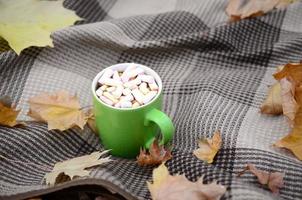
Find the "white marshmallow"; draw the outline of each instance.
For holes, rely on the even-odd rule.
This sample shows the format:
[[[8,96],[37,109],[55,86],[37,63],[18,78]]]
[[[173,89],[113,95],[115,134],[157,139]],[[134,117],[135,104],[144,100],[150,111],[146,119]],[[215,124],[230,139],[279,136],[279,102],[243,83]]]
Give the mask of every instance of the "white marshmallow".
[[[113,105],[114,103],[110,100],[107,98],[103,96],[98,97],[105,103],[109,105]]]
[[[117,81],[121,81],[121,79],[119,75],[118,71],[114,71],[113,75],[113,79]]]
[[[108,92],[104,92],[103,95],[104,96],[110,100],[114,103],[118,103],[118,100],[112,95]]]
[[[131,94],[124,96],[121,97],[121,101],[133,101],[134,99],[133,95]]]
[[[96,91],[96,95],[98,96],[102,96],[103,92],[104,91],[100,88],[99,87]]]
[[[113,93],[112,91],[112,95],[116,98],[119,99],[121,96],[124,88],[120,85],[120,87],[119,85]]]
[[[123,108],[131,108],[132,107],[132,103],[129,101],[121,101],[120,103],[120,107]]]
[[[142,81],[138,78],[135,79],[128,82],[124,83],[124,87],[131,89],[133,89],[137,88],[137,87],[141,82]]]
[[[154,83],[154,80],[153,76],[149,75],[139,75],[139,78],[144,82],[150,83]]]
[[[137,102],[135,102],[132,104],[132,108],[136,108],[140,106],[141,105]]]
[[[139,85],[139,90],[145,95],[151,91],[147,88],[147,84],[144,82]]]
[[[107,90],[105,91],[112,92],[116,90],[116,87],[109,87],[105,89]]]
[[[119,81],[109,78],[103,78],[105,79],[101,79],[100,78],[99,83],[109,86],[117,86],[123,84],[121,83],[123,82]]]
[[[107,69],[104,73],[101,78],[111,78],[114,73],[115,72],[111,69]]]
[[[130,94],[131,94],[131,90],[129,88],[125,88],[122,93],[124,93],[122,94],[126,96]]]
[[[128,81],[130,78],[128,74],[129,72],[136,68],[134,64],[133,63],[131,64],[126,68],[121,76],[121,78],[124,83],[128,82]]]
[[[144,96],[143,101],[144,104],[146,104],[150,102],[157,94],[157,92],[156,91],[152,91],[150,92]]]
[[[125,83],[129,81],[130,77],[128,75],[124,75],[124,73],[121,77],[123,83]]]
[[[136,69],[132,70],[129,72],[127,74],[129,78],[133,78],[140,74],[143,74],[144,73],[144,69],[140,68],[134,68]]]
[[[104,91],[106,90],[108,86],[107,85],[103,85],[99,88]]]
[[[151,90],[153,91],[157,91],[159,88],[157,84],[156,83],[155,81],[154,83],[150,83],[148,84]]]
[[[120,108],[120,102],[119,102],[115,104],[114,107],[119,108]]]
[[[130,63],[128,67],[124,70],[124,73],[129,73],[127,72],[131,71],[136,68],[136,65],[134,63]]]
[[[135,100],[139,102],[141,104],[143,104],[144,95],[141,93],[139,89],[134,89],[132,92],[133,97],[134,95]]]

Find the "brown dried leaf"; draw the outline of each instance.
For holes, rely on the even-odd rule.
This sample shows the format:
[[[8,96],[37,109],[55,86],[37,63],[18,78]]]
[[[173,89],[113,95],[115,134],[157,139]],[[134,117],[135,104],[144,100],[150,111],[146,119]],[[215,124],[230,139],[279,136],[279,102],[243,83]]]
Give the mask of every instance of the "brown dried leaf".
[[[282,107],[281,88],[280,83],[278,82],[271,86],[268,92],[267,98],[265,100],[262,104],[260,109],[261,113],[265,114],[278,115],[283,113]]]
[[[199,140],[199,148],[195,150],[194,150],[193,154],[199,159],[204,161],[208,163],[212,163],[214,158],[219,150],[220,150],[222,144],[222,140],[219,131],[216,131],[211,139],[207,138],[202,138],[204,139]]]
[[[79,177],[88,176],[90,172],[91,171],[89,171],[85,169],[104,164],[105,163],[112,161],[109,157],[101,158],[100,157],[106,154],[109,151],[105,151],[101,152],[94,152],[88,155],[83,156],[74,158],[61,162],[56,163],[52,171],[51,172],[46,174],[44,178],[45,178],[47,184],[53,185],[59,183],[65,182],[74,179],[75,177]]]
[[[11,127],[13,127],[19,124],[21,124],[16,121],[16,119],[19,113],[19,111],[15,110],[15,107],[11,104],[11,100],[9,98],[5,97],[4,97],[0,99],[0,125]]]
[[[302,84],[300,87],[296,87],[295,90],[295,98],[298,105],[298,109],[296,113],[295,114],[293,125],[294,126],[292,132],[277,142],[275,144],[276,147],[286,148],[293,152],[296,157],[300,160],[302,160],[302,105]]]
[[[283,180],[284,174],[279,172],[268,172],[261,170],[257,169],[253,164],[247,164],[246,168],[241,172],[239,173],[239,177],[247,171],[249,171],[254,174],[257,178],[259,183],[263,185],[267,185],[270,190],[274,193],[279,193],[279,189],[283,187],[284,183]]]
[[[29,99],[30,110],[28,114],[31,117],[39,121],[48,122],[48,130],[57,129],[63,131],[76,126],[80,127],[82,130],[88,119],[86,114],[82,111],[77,97],[69,95],[67,91],[59,91],[52,94],[47,93],[43,93]]]
[[[283,67],[281,71],[278,72],[273,75],[276,80],[280,80],[284,78],[286,78],[290,81],[296,86],[296,85],[300,85],[302,82],[302,63],[288,63]]]
[[[226,13],[230,16],[230,21],[237,21],[245,18],[249,18],[253,17],[260,16],[274,9],[275,8],[283,8],[295,1],[291,0],[229,0],[229,2],[226,9]]]
[[[222,195],[227,191],[225,187],[214,182],[210,184],[203,184],[203,180],[201,176],[196,182],[191,182],[183,175],[179,175],[171,176],[167,168],[163,163],[157,168],[153,170],[153,183],[147,182],[151,195],[153,200],[182,200],[186,199],[195,200],[216,200],[220,199]]]
[[[280,71],[273,75],[276,79],[280,81],[282,90],[282,98],[284,114],[288,117],[293,127],[291,133],[281,139],[274,144],[277,147],[285,148],[293,152],[298,159],[302,160],[302,63],[288,63],[283,67],[281,71]]]
[[[143,149],[142,148],[138,157],[137,156],[137,161],[139,165],[143,166],[148,165],[157,165],[168,160],[172,158],[172,156],[170,150],[166,150],[164,146],[165,145],[159,145],[157,140],[154,140],[150,147],[149,152]]]
[[[287,116],[291,124],[294,121],[296,113],[299,107],[295,99],[295,88],[293,84],[285,78],[284,78],[279,81],[281,86],[282,107],[282,108],[284,116]]]

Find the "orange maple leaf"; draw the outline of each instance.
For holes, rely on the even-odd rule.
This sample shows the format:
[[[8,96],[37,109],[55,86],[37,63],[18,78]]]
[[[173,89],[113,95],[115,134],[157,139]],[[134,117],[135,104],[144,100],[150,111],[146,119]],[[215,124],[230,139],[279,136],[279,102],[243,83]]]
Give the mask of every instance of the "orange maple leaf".
[[[149,151],[148,153],[145,149],[141,149],[139,156],[138,155],[137,160],[138,164],[142,166],[147,165],[157,165],[168,160],[172,158],[172,156],[170,150],[166,150],[164,146],[165,145],[159,145],[157,140],[154,140],[150,147]]]

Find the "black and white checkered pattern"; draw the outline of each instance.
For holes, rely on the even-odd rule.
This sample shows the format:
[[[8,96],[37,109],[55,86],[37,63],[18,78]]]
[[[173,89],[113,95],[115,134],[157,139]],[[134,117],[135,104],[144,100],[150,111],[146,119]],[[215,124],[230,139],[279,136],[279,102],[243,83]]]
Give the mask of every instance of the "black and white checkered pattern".
[[[91,105],[90,84],[95,75],[106,66],[122,62],[134,62],[146,65],[157,71],[163,80],[164,92],[164,110],[172,119],[177,129],[173,141],[173,159],[166,163],[171,173],[184,173],[188,179],[194,181],[202,175],[206,183],[215,180],[228,187],[224,199],[277,199],[267,189],[260,186],[254,176],[247,174],[239,178],[235,175],[249,162],[264,170],[285,172],[285,187],[281,189],[280,199],[302,199],[302,163],[286,150],[273,148],[272,144],[290,131],[285,117],[270,117],[259,114],[259,106],[264,99],[268,88],[274,81],[271,75],[277,66],[290,62],[302,60],[302,2],[290,5],[286,10],[277,10],[264,16],[229,24],[224,11],[227,0],[155,0],[151,1],[131,0],[66,0],[64,5],[76,11],[79,16],[86,19],[76,25],[53,33],[55,48],[28,48],[18,57],[11,51],[0,53],[0,95],[9,95],[22,111],[18,119],[27,120],[28,105],[27,100],[32,96],[44,91],[49,92],[64,89],[78,95],[82,105]],[[151,180],[152,167],[139,167],[134,160],[115,158],[115,162],[93,169],[89,177],[79,179],[53,187],[46,186],[43,182],[43,177],[48,171],[29,165],[0,160],[0,199],[19,199],[51,192],[74,185],[93,184],[101,185],[117,191],[127,198],[149,199],[150,195],[146,186],[146,181]],[[39,123],[29,123],[27,127],[10,128],[0,127],[0,154],[10,159],[52,166],[56,162],[82,155],[98,150],[103,150],[98,137],[87,129],[82,132],[76,129],[67,130],[65,134],[58,131],[47,131],[47,126]],[[192,151],[197,148],[197,139],[203,136],[210,137],[216,129],[222,131],[223,145],[212,165],[206,164],[193,156]],[[0,49],[5,48],[5,43],[0,42]]]

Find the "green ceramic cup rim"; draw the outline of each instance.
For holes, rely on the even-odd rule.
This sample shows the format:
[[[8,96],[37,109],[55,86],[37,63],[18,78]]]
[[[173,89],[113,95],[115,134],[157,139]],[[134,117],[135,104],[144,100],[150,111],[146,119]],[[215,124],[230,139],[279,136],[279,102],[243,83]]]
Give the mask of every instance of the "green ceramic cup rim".
[[[160,95],[162,91],[162,82],[160,77],[155,71],[148,67],[144,65],[135,63],[119,63],[117,64],[112,65],[108,67],[107,67],[97,74],[93,80],[92,85],[92,91],[94,98],[96,98],[98,102],[109,108],[121,111],[138,110],[143,108],[147,106],[156,100]],[[106,70],[110,68],[110,69],[117,70],[123,70],[130,65],[132,65],[132,64],[136,65],[144,69],[146,74],[152,75],[155,79],[155,80],[158,85],[159,89],[157,95],[147,104],[140,106],[136,108],[117,108],[110,105],[106,104],[99,99],[96,94],[96,87],[98,83],[99,78],[102,76],[105,71]]]

